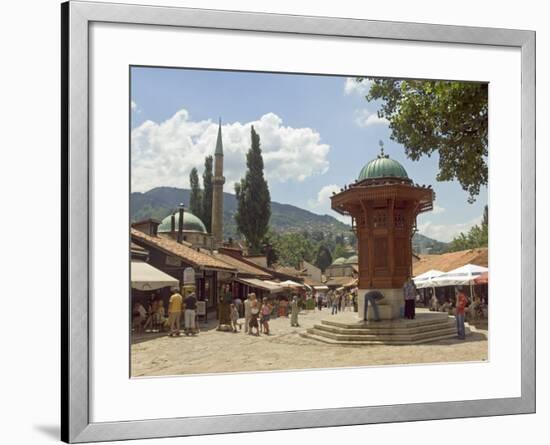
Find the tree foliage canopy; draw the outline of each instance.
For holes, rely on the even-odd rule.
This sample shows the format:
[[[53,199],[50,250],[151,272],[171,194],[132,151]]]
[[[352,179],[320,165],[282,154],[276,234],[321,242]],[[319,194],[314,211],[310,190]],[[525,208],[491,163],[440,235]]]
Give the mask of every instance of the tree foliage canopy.
[[[375,79],[369,79],[371,86],[366,98],[368,101],[381,100],[381,107],[378,111],[378,116],[388,120],[392,139],[404,145],[406,154],[411,160],[416,161],[425,155],[430,156],[436,151],[439,155],[439,172],[437,176],[438,181],[458,180],[464,190],[469,193],[468,202],[474,202],[482,186],[487,185],[488,175],[487,163],[488,147],[488,84],[450,81]],[[358,83],[366,78],[357,78]]]
[[[331,265],[333,261],[332,256],[329,249],[324,245],[320,245],[314,262],[315,266],[319,268],[323,272]]]
[[[199,178],[197,169],[193,167],[190,173],[190,178],[189,176],[191,190],[190,197],[190,212],[202,219],[203,208],[202,205],[202,191],[200,187]]]
[[[202,205],[201,218],[208,232],[211,233],[212,212],[213,190],[212,177],[213,179],[213,157],[210,155],[205,158],[204,171],[202,176],[203,180],[203,188],[204,188],[202,200]]]
[[[458,251],[471,249],[481,247],[488,247],[488,207],[485,206],[481,224],[473,226],[467,233],[462,233],[451,241],[449,251]]]
[[[238,231],[245,237],[249,246],[251,252],[255,253],[260,251],[263,239],[267,233],[269,226],[269,221],[271,214],[271,201],[270,194],[267,182],[264,177],[264,166],[260,142],[260,138],[252,125],[251,130],[251,147],[247,154],[247,171],[245,177],[240,182],[235,184],[235,189],[238,206],[235,216]]]

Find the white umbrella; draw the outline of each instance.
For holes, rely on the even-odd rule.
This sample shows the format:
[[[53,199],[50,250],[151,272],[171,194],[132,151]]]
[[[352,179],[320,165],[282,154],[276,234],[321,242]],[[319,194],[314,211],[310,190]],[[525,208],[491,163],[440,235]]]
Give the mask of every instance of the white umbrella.
[[[287,280],[279,283],[281,285],[287,287],[301,287],[301,288],[305,287],[305,285],[291,280]]]
[[[474,279],[476,278],[485,272],[488,272],[488,268],[471,264],[467,264],[437,277],[432,280],[433,286],[451,286],[470,285],[470,296],[473,297],[473,289]]]
[[[451,286],[468,285],[473,284],[473,280],[483,273],[488,271],[488,268],[472,264],[468,264],[443,274],[433,279],[432,282],[434,286]]]
[[[413,280],[417,289],[426,288],[432,288],[432,296],[436,294],[435,287],[433,281],[435,278],[444,274],[444,272],[437,270],[430,270],[413,278]]]
[[[414,283],[418,289],[423,288],[433,287],[432,284],[432,280],[439,276],[443,275],[444,272],[437,270],[430,270],[413,278]]]

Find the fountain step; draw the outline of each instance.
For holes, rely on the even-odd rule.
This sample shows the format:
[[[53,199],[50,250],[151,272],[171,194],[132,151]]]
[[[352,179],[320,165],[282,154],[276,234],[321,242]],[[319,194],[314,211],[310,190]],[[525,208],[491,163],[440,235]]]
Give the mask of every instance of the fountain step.
[[[403,333],[381,334],[365,334],[333,333],[313,328],[307,330],[307,333],[320,337],[324,337],[333,340],[341,342],[351,342],[374,341],[378,341],[384,343],[392,343],[399,342],[404,344],[409,343],[413,343],[417,341],[426,340],[430,341],[434,338],[439,338],[445,336],[456,336],[456,329],[453,327],[447,327],[447,328],[421,333]]]
[[[442,314],[435,314],[428,317],[424,317],[412,320],[406,320],[402,319],[376,322],[370,322],[366,324],[360,321],[341,320],[335,319],[337,320],[326,319],[321,321],[321,324],[351,330],[358,329],[360,330],[373,328],[380,329],[406,329],[440,324],[455,321],[454,317],[451,317],[446,314],[440,313]]]
[[[455,329],[455,324],[454,320],[446,320],[435,323],[424,324],[419,326],[411,327],[400,326],[395,328],[387,327],[378,327],[378,323],[374,323],[363,327],[359,327],[347,328],[330,324],[313,325],[315,329],[337,334],[371,335],[389,334],[388,335],[402,334],[404,335],[421,333],[435,331],[447,328]]]
[[[363,341],[336,340],[320,335],[309,333],[301,333],[300,335],[305,338],[312,339],[327,344],[349,346],[361,346],[384,345],[413,345],[433,342],[450,339],[456,337],[456,330],[452,333],[435,336],[431,336],[427,338],[414,340],[361,340]]]

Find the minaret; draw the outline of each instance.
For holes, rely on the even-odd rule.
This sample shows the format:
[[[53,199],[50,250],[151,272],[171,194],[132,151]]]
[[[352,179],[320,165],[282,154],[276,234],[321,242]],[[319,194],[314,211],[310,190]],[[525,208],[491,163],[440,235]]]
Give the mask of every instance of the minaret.
[[[212,203],[212,225],[213,247],[217,248],[221,246],[223,241],[223,186],[225,182],[225,179],[223,175],[223,148],[221,128],[221,120],[220,118],[216,146],[214,156],[213,196]]]

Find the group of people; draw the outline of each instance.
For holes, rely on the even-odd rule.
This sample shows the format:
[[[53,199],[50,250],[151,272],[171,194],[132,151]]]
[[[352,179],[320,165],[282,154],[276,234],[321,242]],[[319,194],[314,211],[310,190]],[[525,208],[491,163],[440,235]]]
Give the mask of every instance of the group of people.
[[[327,295],[327,306],[331,308],[331,314],[334,315],[339,312],[343,312],[347,310],[352,311],[353,301],[353,296],[351,292],[343,291],[330,291]]]
[[[331,310],[331,314],[333,315],[339,312],[343,312],[347,310],[351,311],[355,310],[354,307],[356,303],[356,295],[353,291],[343,290],[330,290],[326,295],[326,306]],[[315,297],[318,310],[321,310],[325,304],[325,295],[322,293],[317,293]]]
[[[196,335],[198,332],[198,324],[196,320],[197,299],[194,292],[191,292],[184,298],[176,287],[172,289],[172,294],[169,300],[168,317],[168,323],[170,328],[169,337],[173,337],[180,336],[181,318],[182,312],[184,316],[184,331],[186,335]]]
[[[138,301],[134,305],[132,311],[132,328],[134,332],[158,333],[168,329],[170,337],[181,335],[181,319],[183,313],[184,331],[186,335],[195,335],[198,331],[198,324],[196,319],[197,299],[193,291],[184,298],[181,294],[178,288],[172,288],[172,293],[169,300],[168,311],[168,315],[166,318],[164,303],[161,297],[153,293],[150,298],[146,309],[142,303]]]
[[[269,324],[273,307],[266,297],[262,299],[261,303],[257,298],[255,293],[250,293],[244,303],[245,333],[258,336],[262,333],[266,335],[270,335],[270,328]],[[291,316],[290,321],[292,327],[299,327],[298,321],[299,307],[297,296],[293,296],[290,305],[290,312]],[[238,317],[236,311],[234,317]]]
[[[162,329],[166,319],[165,316],[165,311],[164,304],[161,298],[156,296],[155,294],[152,294],[146,309],[141,302],[136,302],[132,311],[132,327],[135,332],[160,332]]]
[[[487,319],[488,315],[488,304],[479,296],[475,294],[474,295],[473,301],[468,300],[469,304],[466,313],[466,318],[469,320],[478,320]],[[456,299],[446,297],[441,303],[436,296],[432,295],[430,302],[430,311],[442,312],[446,312],[450,315],[455,315],[456,309]]]

